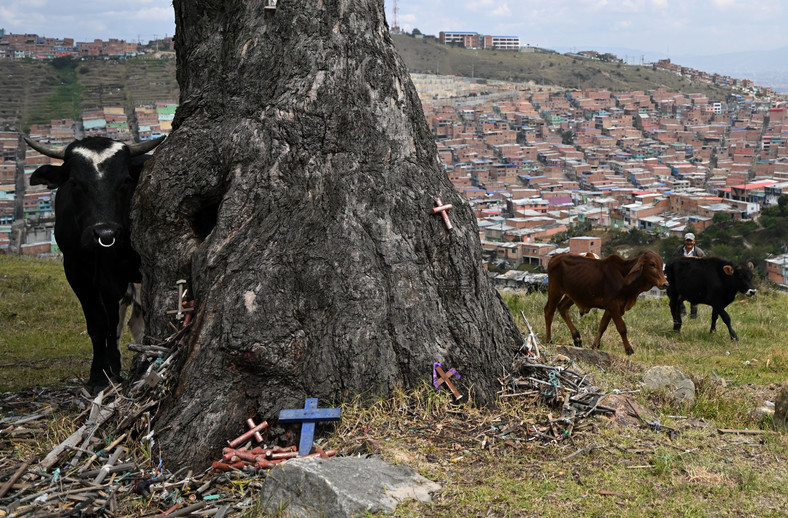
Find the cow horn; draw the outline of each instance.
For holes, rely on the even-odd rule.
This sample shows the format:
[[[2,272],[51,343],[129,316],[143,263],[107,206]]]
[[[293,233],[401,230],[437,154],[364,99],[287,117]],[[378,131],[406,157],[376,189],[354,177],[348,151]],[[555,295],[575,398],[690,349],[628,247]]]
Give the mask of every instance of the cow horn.
[[[42,154],[43,154],[52,158],[65,159],[65,148],[61,147],[57,148],[46,145],[35,141],[25,136],[24,139],[30,147]]]
[[[140,143],[132,143],[127,146],[129,150],[132,157],[144,154],[153,149],[161,143],[167,136],[163,136],[156,139],[152,140],[145,141]]]

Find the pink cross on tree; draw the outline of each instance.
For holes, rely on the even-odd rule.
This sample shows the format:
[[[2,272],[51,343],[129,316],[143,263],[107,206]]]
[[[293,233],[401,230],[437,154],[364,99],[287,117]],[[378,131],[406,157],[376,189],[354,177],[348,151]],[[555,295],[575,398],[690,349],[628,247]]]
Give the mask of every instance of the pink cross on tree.
[[[435,199],[436,207],[432,208],[432,214],[436,214],[440,213],[448,230],[452,230],[453,228],[446,211],[454,207],[450,204],[442,204],[441,199],[436,197]]]

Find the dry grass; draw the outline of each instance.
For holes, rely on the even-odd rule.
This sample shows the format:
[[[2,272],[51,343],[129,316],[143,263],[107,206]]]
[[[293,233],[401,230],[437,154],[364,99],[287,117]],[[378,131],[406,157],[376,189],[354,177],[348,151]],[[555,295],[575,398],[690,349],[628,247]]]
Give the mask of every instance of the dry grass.
[[[397,516],[605,516],[693,515],[698,516],[778,516],[788,503],[788,496],[780,488],[788,483],[786,437],[767,434],[756,436],[722,435],[713,422],[691,416],[686,419],[670,419],[655,409],[664,424],[678,431],[673,436],[641,427],[620,428],[607,418],[597,417],[566,439],[546,442],[529,436],[523,429],[498,437],[502,430],[514,423],[542,422],[551,411],[532,399],[508,400],[495,409],[480,410],[471,405],[456,405],[449,395],[426,386],[413,392],[401,393],[367,408],[351,402],[343,407],[343,422],[328,441],[346,453],[378,452],[390,462],[407,464],[444,487],[430,505],[410,504],[398,507]]]

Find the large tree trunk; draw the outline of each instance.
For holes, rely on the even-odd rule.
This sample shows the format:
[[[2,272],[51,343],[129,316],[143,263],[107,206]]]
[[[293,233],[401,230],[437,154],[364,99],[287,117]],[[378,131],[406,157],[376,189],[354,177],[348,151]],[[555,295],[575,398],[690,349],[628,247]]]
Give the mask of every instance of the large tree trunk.
[[[352,395],[387,395],[395,388],[431,381],[433,361],[458,370],[462,388],[481,404],[493,402],[502,368],[508,367],[522,340],[509,312],[483,272],[477,225],[469,204],[456,192],[441,167],[417,94],[388,34],[382,0],[282,0],[274,13],[263,11],[264,1],[174,0],[180,104],[171,136],[159,147],[135,197],[133,239],[143,259],[144,295],[149,335],[166,336],[178,278],[187,279],[198,308],[177,384],[158,416],[158,440],[170,464],[204,465],[220,455],[220,446],[244,431],[247,417],[274,420],[281,409],[303,407],[305,397],[320,397],[320,406],[335,404]],[[454,228],[448,231],[441,216],[430,214],[436,197],[455,206],[448,213]]]

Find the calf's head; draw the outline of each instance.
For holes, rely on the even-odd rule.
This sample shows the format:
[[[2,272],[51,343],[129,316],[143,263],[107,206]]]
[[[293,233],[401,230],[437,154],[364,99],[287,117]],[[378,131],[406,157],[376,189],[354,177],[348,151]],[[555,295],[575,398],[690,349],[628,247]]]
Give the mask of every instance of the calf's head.
[[[664,274],[663,262],[660,256],[656,253],[649,250],[640,255],[627,276],[627,280],[630,282],[637,280],[641,281],[646,286],[644,291],[649,289],[654,286],[660,289],[667,289],[668,282]]]
[[[138,144],[128,145],[105,137],[89,137],[83,140],[75,141],[65,148],[55,148],[24,138],[32,148],[47,156],[64,160],[62,166],[45,165],[38,168],[32,175],[30,181],[31,185],[43,184],[50,188],[59,188],[56,209],[61,204],[69,204],[69,211],[73,216],[71,223],[80,234],[80,246],[110,248],[128,236],[130,203],[144,162],[144,154],[158,145],[164,137]]]
[[[753,296],[756,292],[753,281],[752,263],[745,264],[743,263],[736,266],[728,265],[723,266],[723,272],[730,277],[737,291],[746,295],[747,296]]]

